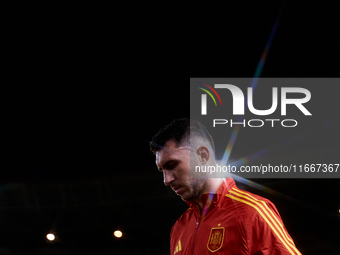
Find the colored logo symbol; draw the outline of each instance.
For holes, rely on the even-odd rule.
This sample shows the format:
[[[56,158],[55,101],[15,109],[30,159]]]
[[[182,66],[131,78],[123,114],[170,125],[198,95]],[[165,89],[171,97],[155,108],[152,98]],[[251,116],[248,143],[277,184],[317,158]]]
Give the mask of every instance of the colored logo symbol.
[[[201,97],[201,113],[202,115],[206,115],[207,113],[207,95],[208,94],[212,99],[214,102],[215,106],[217,106],[217,103],[213,94],[208,90],[209,88],[217,97],[222,107],[222,103],[219,95],[214,88],[207,84],[201,83],[202,84],[208,88],[207,89],[200,87],[197,88],[205,92],[208,93],[206,94],[202,94]]]

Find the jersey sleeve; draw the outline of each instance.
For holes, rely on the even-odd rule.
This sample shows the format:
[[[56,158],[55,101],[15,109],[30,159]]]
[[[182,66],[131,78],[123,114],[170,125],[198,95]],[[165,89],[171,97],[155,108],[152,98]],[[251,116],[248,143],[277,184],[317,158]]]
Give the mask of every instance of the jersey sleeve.
[[[252,227],[251,231],[252,233],[249,242],[250,254],[257,255],[302,255],[296,247],[292,239],[284,225],[282,219],[277,210],[275,206],[269,201],[257,200],[254,207],[255,211],[252,221]]]
[[[175,226],[175,225],[171,228],[170,235],[170,239],[169,237],[170,241],[170,254],[174,254],[175,248],[174,240],[176,239],[173,238],[173,234]]]

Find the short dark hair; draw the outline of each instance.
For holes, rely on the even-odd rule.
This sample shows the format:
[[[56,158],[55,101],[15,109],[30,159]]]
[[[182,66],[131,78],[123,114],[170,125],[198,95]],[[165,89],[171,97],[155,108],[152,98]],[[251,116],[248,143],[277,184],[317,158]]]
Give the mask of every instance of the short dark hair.
[[[155,135],[150,143],[150,150],[154,153],[162,149],[167,142],[172,140],[176,142],[178,147],[184,140],[189,138],[190,134],[203,138],[209,142],[214,152],[215,152],[215,148],[213,140],[207,129],[202,125],[199,121],[186,118],[182,118],[180,119],[176,119],[164,127],[160,129],[158,133]]]

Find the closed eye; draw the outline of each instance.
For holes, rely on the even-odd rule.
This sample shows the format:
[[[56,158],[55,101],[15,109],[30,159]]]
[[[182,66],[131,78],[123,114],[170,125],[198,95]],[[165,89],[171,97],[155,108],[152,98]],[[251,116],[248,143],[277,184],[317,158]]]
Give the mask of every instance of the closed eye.
[[[167,161],[164,165],[163,168],[167,170],[171,170],[173,169],[178,165],[178,161],[176,160],[171,160]]]

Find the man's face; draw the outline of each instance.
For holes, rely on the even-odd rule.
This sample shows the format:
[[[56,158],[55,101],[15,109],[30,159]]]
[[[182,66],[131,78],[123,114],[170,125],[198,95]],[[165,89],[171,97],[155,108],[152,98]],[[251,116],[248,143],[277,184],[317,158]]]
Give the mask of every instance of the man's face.
[[[180,195],[183,201],[195,200],[199,196],[205,181],[201,180],[203,179],[190,178],[190,150],[189,146],[185,147],[176,147],[176,142],[172,141],[168,141],[165,145],[162,150],[156,152],[156,164],[159,170],[163,172],[164,184],[171,187],[177,195]]]

